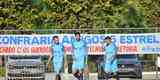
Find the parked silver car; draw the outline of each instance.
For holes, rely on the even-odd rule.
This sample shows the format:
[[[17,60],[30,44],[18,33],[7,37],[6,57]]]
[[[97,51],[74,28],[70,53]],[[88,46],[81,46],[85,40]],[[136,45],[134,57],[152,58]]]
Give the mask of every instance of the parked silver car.
[[[42,61],[41,62],[41,57],[39,56],[8,56],[7,60],[6,69],[6,80],[44,80],[45,78],[45,67]]]

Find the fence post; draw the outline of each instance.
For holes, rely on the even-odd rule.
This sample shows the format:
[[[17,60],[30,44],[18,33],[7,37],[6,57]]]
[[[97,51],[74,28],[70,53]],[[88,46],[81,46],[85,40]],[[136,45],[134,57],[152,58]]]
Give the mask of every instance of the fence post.
[[[159,53],[157,53],[156,56],[157,56],[156,65],[156,80],[159,80],[158,74],[159,76],[158,71],[158,58],[159,54],[158,56]],[[158,33],[158,27],[156,27],[156,33]]]

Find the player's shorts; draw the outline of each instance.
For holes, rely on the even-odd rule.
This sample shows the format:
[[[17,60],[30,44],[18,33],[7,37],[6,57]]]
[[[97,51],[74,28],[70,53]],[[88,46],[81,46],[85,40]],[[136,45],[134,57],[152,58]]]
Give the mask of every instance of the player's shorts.
[[[74,71],[79,70],[83,70],[85,66],[84,59],[79,59],[81,60],[74,60],[72,66],[72,70]]]
[[[59,74],[63,66],[63,60],[54,60],[52,61],[53,63],[53,68],[52,68],[55,73],[58,74]]]
[[[111,56],[113,55],[108,55],[107,54],[108,58],[105,62],[104,66],[104,70],[106,73],[111,72],[115,73],[116,72],[118,71],[117,59],[112,59]]]
[[[112,62],[106,63],[105,62],[104,69],[106,73],[111,72],[115,73],[116,72],[118,71],[117,60],[118,59],[113,60]]]

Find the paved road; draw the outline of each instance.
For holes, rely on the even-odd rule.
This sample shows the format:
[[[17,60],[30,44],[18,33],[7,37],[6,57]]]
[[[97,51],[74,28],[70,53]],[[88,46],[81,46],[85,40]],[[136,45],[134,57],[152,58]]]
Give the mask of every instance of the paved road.
[[[156,80],[156,73],[155,72],[145,72],[143,73],[143,79],[142,80]],[[62,74],[62,78],[63,80],[77,80],[71,74],[66,74],[66,75]],[[54,78],[55,75],[53,73],[46,73],[46,80],[52,80]],[[95,73],[90,74],[89,80],[99,80],[97,79],[97,74]],[[129,78],[121,78],[120,80],[141,80],[141,79],[129,79]],[[159,78],[160,78],[160,72],[159,72]],[[158,79],[157,79],[158,80]],[[160,79],[159,80],[160,80]]]
[[[156,79],[156,73],[154,72],[144,72],[143,75],[143,79],[142,80],[154,80],[158,80],[158,79]],[[62,74],[62,80],[77,80],[70,74]],[[47,73],[45,74],[46,76],[45,80],[54,80],[55,76],[55,74],[51,73]],[[89,80],[97,80],[97,74],[95,73],[91,73],[93,74],[90,74]],[[142,79],[131,79],[127,78],[129,79],[125,78],[121,78],[120,80],[140,80]],[[0,78],[0,80],[6,80],[4,78]],[[160,80],[160,73],[160,71],[158,76]]]

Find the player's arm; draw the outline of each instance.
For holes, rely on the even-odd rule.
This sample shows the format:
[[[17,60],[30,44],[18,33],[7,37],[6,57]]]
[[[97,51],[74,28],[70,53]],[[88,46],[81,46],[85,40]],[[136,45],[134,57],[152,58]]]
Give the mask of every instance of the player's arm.
[[[86,43],[84,43],[85,51],[86,51],[85,58],[85,64],[87,64],[88,60],[88,55],[89,51],[88,51]]]
[[[72,54],[71,55],[73,60],[75,60],[74,48],[74,42],[71,43],[72,47],[71,45],[72,49],[71,53],[72,51]]]
[[[86,76],[83,76],[87,79],[85,80],[89,80],[89,74],[88,61],[88,54],[89,52],[87,48],[87,44],[85,43],[84,42],[85,52],[86,50],[85,55],[85,62],[84,75]]]
[[[67,68],[68,67],[67,64],[68,64],[67,59],[67,54],[65,49],[63,45],[63,47],[64,59],[64,67]]]
[[[100,42],[102,51],[103,53],[105,51],[105,47],[106,45],[105,41],[102,41]]]
[[[64,45],[63,46],[63,52],[64,54],[63,55],[64,59],[63,57],[64,63],[64,72],[67,73],[68,73],[68,64],[67,59],[67,55]]]
[[[50,64],[52,57],[53,50],[52,49],[52,45],[50,48],[51,54],[50,54],[48,59],[47,66]]]
[[[116,59],[117,53],[117,47],[114,43],[113,48],[114,46],[113,50],[112,54],[113,52],[112,58],[115,59]]]
[[[50,64],[52,57],[52,55],[50,54],[48,59],[47,66]]]
[[[106,59],[106,55],[107,56],[105,52],[106,42],[104,40],[100,42],[102,51],[104,53],[103,56],[103,63]]]
[[[64,66],[67,67],[68,67],[67,64],[68,63],[67,60],[67,56],[65,52],[64,55]]]

